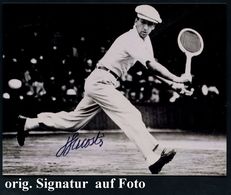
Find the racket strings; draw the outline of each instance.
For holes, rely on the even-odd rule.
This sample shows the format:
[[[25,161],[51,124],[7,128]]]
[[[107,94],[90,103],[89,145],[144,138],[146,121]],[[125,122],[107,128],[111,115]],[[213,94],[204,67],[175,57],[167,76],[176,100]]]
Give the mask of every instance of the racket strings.
[[[188,52],[194,53],[198,52],[201,48],[202,46],[201,41],[197,34],[194,33],[190,31],[186,31],[184,32],[183,32],[180,38],[180,41],[185,50],[190,51]]]

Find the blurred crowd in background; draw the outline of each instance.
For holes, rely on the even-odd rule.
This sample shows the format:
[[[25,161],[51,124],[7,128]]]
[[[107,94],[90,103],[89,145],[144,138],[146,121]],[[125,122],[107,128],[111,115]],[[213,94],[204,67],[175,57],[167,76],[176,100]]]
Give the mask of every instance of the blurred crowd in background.
[[[64,108],[75,106],[80,101],[83,96],[84,90],[84,82],[86,78],[96,66],[98,60],[104,55],[112,41],[111,40],[107,40],[105,45],[100,45],[96,47],[89,45],[87,37],[80,36],[76,44],[70,44],[65,42],[65,37],[59,32],[54,32],[52,39],[42,45],[43,41],[39,32],[34,31],[25,34],[22,38],[26,38],[31,37],[30,41],[23,45],[18,45],[17,49],[14,49],[14,54],[4,50],[2,58],[6,75],[4,75],[4,99],[10,99],[14,92],[17,94],[19,99],[22,100],[37,102],[52,102],[53,106],[57,101],[57,106]],[[158,103],[162,102],[167,103],[174,103],[180,97],[177,93],[166,87],[138,62],[135,66],[131,68],[127,75],[119,80],[119,90],[130,100],[134,103]],[[214,86],[210,86],[202,85],[200,93],[205,96],[209,95],[210,98],[219,94],[219,90]],[[12,89],[8,82],[12,79],[17,79],[22,82],[22,87],[19,89]]]

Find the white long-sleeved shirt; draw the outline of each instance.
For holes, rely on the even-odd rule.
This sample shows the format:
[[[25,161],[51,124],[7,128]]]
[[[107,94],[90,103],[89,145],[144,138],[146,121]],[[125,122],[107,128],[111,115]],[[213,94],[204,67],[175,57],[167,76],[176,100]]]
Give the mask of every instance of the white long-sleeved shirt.
[[[154,54],[153,49],[150,38],[148,35],[145,39],[142,39],[139,35],[135,26],[134,27],[134,28],[123,34],[117,38],[106,53],[101,59],[98,63],[97,66],[104,66],[106,67],[115,73],[119,76],[121,76],[125,75],[130,68],[138,61],[146,67],[146,63],[148,60],[150,61],[154,60]]]

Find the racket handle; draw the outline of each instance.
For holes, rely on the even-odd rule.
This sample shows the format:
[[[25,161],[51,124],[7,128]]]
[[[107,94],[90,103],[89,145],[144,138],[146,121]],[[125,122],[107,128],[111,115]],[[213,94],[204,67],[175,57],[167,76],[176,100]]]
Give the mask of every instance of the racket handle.
[[[191,76],[191,62],[192,56],[188,55],[186,55],[186,62],[185,71],[185,75],[190,76]]]

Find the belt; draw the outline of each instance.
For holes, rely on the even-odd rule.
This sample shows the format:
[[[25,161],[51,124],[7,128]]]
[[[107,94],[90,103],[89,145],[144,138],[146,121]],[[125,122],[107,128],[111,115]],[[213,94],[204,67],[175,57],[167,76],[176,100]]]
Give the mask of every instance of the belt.
[[[106,71],[113,75],[116,79],[116,80],[120,77],[118,75],[109,69],[104,66],[100,66],[96,68],[98,69],[105,70]]]

